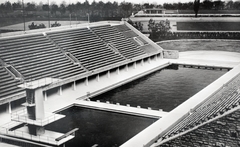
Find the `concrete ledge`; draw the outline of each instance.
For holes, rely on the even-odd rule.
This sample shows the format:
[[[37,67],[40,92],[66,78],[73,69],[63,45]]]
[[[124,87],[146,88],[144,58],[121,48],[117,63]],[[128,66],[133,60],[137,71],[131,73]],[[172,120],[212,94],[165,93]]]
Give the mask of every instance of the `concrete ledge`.
[[[77,101],[73,104],[76,106],[87,108],[91,108],[94,109],[107,111],[120,113],[134,115],[140,116],[153,118],[157,118],[158,119],[163,117],[169,113],[167,112],[155,110],[146,109],[137,107],[124,106],[122,105],[112,104],[100,102],[86,101],[78,100],[80,101]]]

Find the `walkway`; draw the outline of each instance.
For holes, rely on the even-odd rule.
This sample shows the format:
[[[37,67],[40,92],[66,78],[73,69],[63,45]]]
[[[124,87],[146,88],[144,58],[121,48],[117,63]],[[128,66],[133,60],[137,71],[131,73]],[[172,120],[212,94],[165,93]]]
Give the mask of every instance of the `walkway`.
[[[231,52],[219,51],[187,51],[185,52],[180,52],[179,55],[179,59],[175,59],[169,60],[171,63],[178,64],[194,65],[205,66],[217,67],[228,68],[232,68],[240,64],[240,53]]]
[[[154,118],[161,118],[167,115],[168,113],[161,110],[156,110],[146,109],[138,107],[125,106],[117,104],[113,104],[98,102],[88,101],[84,101],[80,100],[82,101],[75,101],[75,105],[78,106],[88,108],[97,109],[107,111],[115,112],[119,113],[123,113],[127,114],[140,116]]]

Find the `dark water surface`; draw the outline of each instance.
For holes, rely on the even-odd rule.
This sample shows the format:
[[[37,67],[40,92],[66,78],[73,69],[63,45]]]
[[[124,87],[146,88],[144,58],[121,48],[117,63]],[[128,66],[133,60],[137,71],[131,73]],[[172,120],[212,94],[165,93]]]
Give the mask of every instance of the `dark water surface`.
[[[140,106],[144,108],[150,107],[154,109],[162,109],[165,111],[170,111],[176,107],[214,81],[227,72],[227,70],[220,71],[220,70],[197,69],[193,68],[187,68],[179,67],[178,70],[170,69],[165,69],[161,70],[139,79],[132,82],[110,91],[96,97],[91,100],[109,101],[112,103],[119,103],[122,105],[130,104],[132,106]]]
[[[147,118],[129,115],[122,114],[91,109],[87,109],[78,107],[72,107],[68,109],[61,112],[61,114],[65,114],[67,116],[62,119],[47,126],[46,125],[46,129],[55,131],[65,133],[75,128],[79,128],[74,139],[66,143],[66,147],[90,147],[96,144],[99,145],[96,147],[117,147],[119,146],[156,121],[156,119]]]
[[[185,68],[181,67],[176,70],[172,69],[165,69],[161,70],[127,84],[108,92],[94,98],[93,100],[109,101],[112,103],[129,104],[133,106],[149,107],[157,109],[162,109],[165,111],[170,111],[195,94],[208,85],[227,72],[227,70],[222,71],[218,70],[197,69],[193,68]],[[58,121],[47,126],[47,129],[60,132],[65,133],[75,128],[79,128],[74,139],[66,143],[66,147],[90,147],[97,144],[100,147],[115,147],[119,146],[156,121],[157,120],[147,118],[109,112],[91,109],[86,109],[78,107],[73,107],[61,112],[61,114],[65,114],[66,117]]]

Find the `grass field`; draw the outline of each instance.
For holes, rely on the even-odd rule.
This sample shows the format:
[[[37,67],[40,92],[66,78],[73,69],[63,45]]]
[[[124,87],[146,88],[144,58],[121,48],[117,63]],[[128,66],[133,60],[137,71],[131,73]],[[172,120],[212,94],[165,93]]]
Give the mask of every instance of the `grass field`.
[[[232,41],[214,40],[210,41],[204,40],[199,41],[192,40],[194,41],[177,41],[158,43],[156,43],[162,47],[162,48],[172,50],[177,50],[181,52],[184,51],[205,50],[218,50],[223,51],[236,52],[240,52],[240,41]]]
[[[240,22],[177,22],[177,30],[196,31],[240,31]]]

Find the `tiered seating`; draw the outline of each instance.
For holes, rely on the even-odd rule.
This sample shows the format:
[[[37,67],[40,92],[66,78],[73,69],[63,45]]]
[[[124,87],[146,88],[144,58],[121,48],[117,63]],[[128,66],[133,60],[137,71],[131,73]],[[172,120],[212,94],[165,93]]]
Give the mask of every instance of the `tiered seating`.
[[[118,25],[112,26],[115,28],[120,32],[122,32],[132,30],[124,24],[122,25]]]
[[[131,30],[127,31],[122,32],[122,34],[127,38],[131,38],[139,36],[134,32]]]
[[[145,45],[149,43],[141,37],[125,25],[117,25],[112,27],[116,28],[120,33],[121,31],[123,35],[130,40],[132,40],[134,44],[140,45],[137,43],[135,43],[137,42],[133,40],[133,37],[137,37],[140,41],[144,43]]]
[[[113,64],[124,60],[124,59],[120,54],[116,54],[109,48],[108,48],[106,44],[93,33],[86,28],[82,29],[69,30],[60,32],[47,33],[53,41],[55,41],[60,47],[66,51],[68,51],[78,59],[81,63],[83,65],[89,70],[93,70],[99,68]]]
[[[76,65],[73,65],[56,46],[44,36],[41,34],[36,35],[24,36],[15,38],[1,39],[0,41],[1,45],[0,52],[0,57],[8,64],[10,64],[23,75],[26,80],[30,79],[35,80],[46,77],[67,78],[85,72],[83,69]]]
[[[23,91],[23,89],[17,87],[17,85],[19,85],[22,83],[18,80],[14,80],[13,76],[12,78],[11,76],[1,65],[0,68],[0,99],[5,97],[8,96],[18,93]]]
[[[146,53],[137,46],[130,41],[125,38],[118,30],[113,27],[109,25],[104,25],[106,26],[99,26],[90,28],[101,38],[102,38],[105,42],[113,44],[119,51],[119,52],[127,58],[129,59],[132,58],[145,54]]]
[[[139,46],[141,50],[142,50],[147,53],[151,53],[156,52],[156,49],[140,36],[137,35],[139,34],[137,34],[125,25],[116,25],[118,26],[114,26],[117,30],[121,32],[123,35],[124,36],[134,44],[137,46]]]
[[[218,91],[211,97],[204,101],[187,116],[180,122],[169,130],[164,136],[163,139],[166,138],[170,137],[195,127],[209,120],[210,119],[214,118],[219,115],[221,115],[227,111],[239,105],[240,103],[239,99],[240,97],[240,93],[239,89],[240,89],[239,85],[240,79],[240,75],[238,75],[234,80]]]

